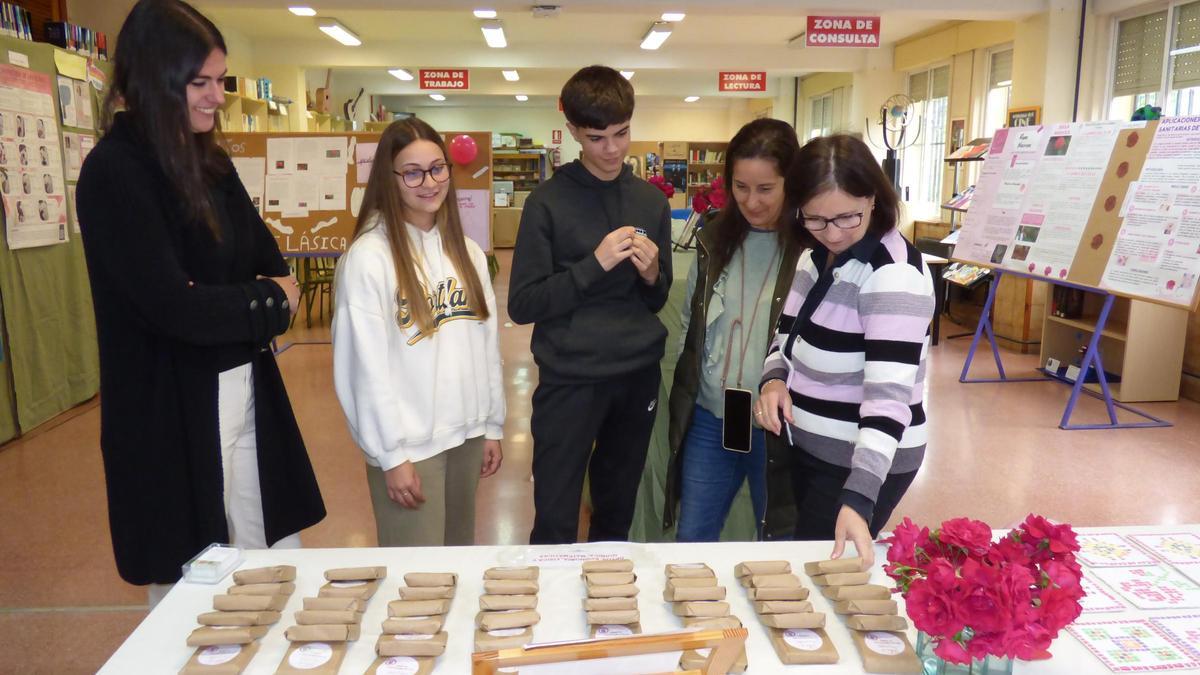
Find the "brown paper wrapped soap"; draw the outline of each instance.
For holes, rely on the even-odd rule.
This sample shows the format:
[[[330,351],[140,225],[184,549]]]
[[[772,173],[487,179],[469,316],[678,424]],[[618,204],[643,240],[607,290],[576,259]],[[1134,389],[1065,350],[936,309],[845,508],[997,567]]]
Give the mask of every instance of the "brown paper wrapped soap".
[[[327,581],[375,580],[385,578],[387,574],[387,568],[384,566],[375,566],[371,567],[339,568],[327,570],[324,574]]]
[[[626,610],[636,610],[638,607],[638,602],[636,597],[610,597],[608,598],[585,598],[583,601],[583,607],[585,611],[603,611]]]
[[[675,588],[684,588],[713,587],[718,586],[717,578],[715,577],[678,577],[667,580]]]
[[[336,675],[338,672],[347,652],[347,644],[343,642],[298,642],[291,644],[280,665],[276,671],[276,675]]]
[[[586,613],[586,622],[590,625],[602,625],[606,624],[619,625],[631,625],[640,622],[640,612],[637,610],[611,610],[609,611],[592,611]]]
[[[367,581],[361,580],[331,581],[322,586],[318,592],[318,597],[345,597],[358,598],[365,601],[371,599],[380,586],[381,580]]]
[[[247,595],[216,595],[213,599],[213,609],[223,611],[282,611],[288,602],[288,596],[281,595],[273,596]]]
[[[535,610],[508,610],[510,611],[487,612],[479,612],[476,617],[476,626],[480,629],[487,631],[510,628],[533,626],[540,621],[540,614]]]
[[[291,642],[344,642],[357,640],[360,635],[360,626],[356,624],[326,624],[324,625],[298,625],[290,626],[285,632],[285,638]]]
[[[642,634],[642,629],[640,623],[628,625],[614,624],[598,624],[589,626],[589,635],[593,638],[602,638],[621,637]]]
[[[270,583],[293,582],[296,578],[296,567],[289,565],[275,566],[244,570],[234,572],[233,577],[234,583],[240,585],[251,584]]]
[[[405,584],[409,586],[421,586],[425,587],[432,586],[436,587],[455,586],[457,583],[457,574],[453,573],[409,573],[404,575]]]
[[[791,567],[789,562],[785,561],[746,561],[738,564],[735,568],[735,576],[739,578],[758,575],[766,575],[787,574],[791,573]]]
[[[747,589],[747,593],[750,599],[758,601],[775,600],[808,600],[810,593],[808,588],[797,586],[795,587],[773,587],[753,588]]]
[[[399,588],[399,595],[401,599],[408,600],[419,600],[452,599],[455,595],[456,586],[437,587],[403,586]]]
[[[404,656],[386,657],[380,656],[368,668],[364,675],[396,675],[400,673],[407,675],[432,675],[436,661],[436,657],[410,657]]]
[[[686,602],[677,602],[673,604],[673,612],[678,616],[725,616],[729,614],[730,608],[729,603],[720,601],[690,601]]]
[[[198,648],[181,671],[179,675],[240,675],[257,652],[259,645],[258,641],[242,645],[218,645],[206,646]]]
[[[730,615],[719,617],[683,617],[683,622],[685,626],[689,628],[717,629],[740,628],[743,624],[736,616]]]
[[[670,602],[691,601],[715,601],[726,600],[726,589],[722,586],[694,587],[687,587],[677,588],[669,580],[663,594],[664,601]]]
[[[538,602],[538,597],[535,595],[484,595],[479,597],[479,605],[481,610],[492,611],[518,609],[536,609]]]
[[[186,645],[193,647],[235,644],[246,644],[265,636],[270,626],[260,625],[255,626],[218,627],[210,626],[204,626],[194,629],[187,639]]]
[[[825,597],[835,601],[852,599],[859,600],[886,600],[891,598],[891,591],[885,586],[868,584],[856,586],[828,586],[822,587],[822,593]]]
[[[868,631],[869,632],[851,631],[851,637],[862,658],[864,672],[869,673],[921,673],[922,669],[919,659],[905,634],[900,632]]]
[[[537,594],[539,590],[539,582],[531,580],[484,580],[484,590],[486,594],[493,595],[530,595]]]
[[[450,600],[396,600],[388,603],[388,616],[393,617],[405,617],[439,615],[444,615],[449,611]]]
[[[483,578],[486,580],[490,579],[495,580],[539,580],[539,567],[535,566],[528,567],[495,567],[485,570]]]
[[[638,586],[630,584],[631,585],[611,586],[588,586],[587,591],[588,597],[596,598],[613,597],[632,597],[637,595],[639,591]]]
[[[533,629],[528,627],[509,628],[490,631],[475,630],[474,647],[476,652],[496,650],[521,647],[533,641]]]
[[[870,577],[870,572],[851,572],[849,573],[833,573],[825,575],[820,575],[811,577],[814,584],[818,586],[851,586],[868,584]]]
[[[295,584],[291,582],[282,582],[278,583],[266,583],[258,584],[232,585],[226,589],[226,593],[232,595],[265,595],[269,596],[280,595],[290,596],[295,590]]]
[[[636,582],[636,575],[631,572],[597,572],[593,573],[587,573],[583,575],[588,585],[599,585],[608,586],[632,584]]]
[[[861,557],[855,557],[832,560],[828,560],[809,562],[804,565],[805,572],[810,576],[814,576],[839,573],[862,572],[862,561]]]
[[[315,598],[307,597],[302,600],[304,610],[321,611],[351,611],[360,612],[364,611],[366,603],[358,598],[322,597]]]
[[[582,573],[605,572],[632,572],[634,568],[633,561],[626,559],[618,560],[607,560],[587,561],[582,564]]]
[[[276,623],[281,617],[281,613],[277,611],[214,611],[198,615],[197,622],[207,626],[246,626],[269,625]]]
[[[800,587],[801,583],[798,577],[789,573],[779,573],[781,574],[755,575],[743,578],[743,581],[748,578],[750,586],[754,588],[775,587]]]
[[[430,616],[424,617],[389,618],[382,623],[382,634],[425,634],[432,635],[440,632],[444,629],[445,616]]]
[[[756,613],[761,614],[786,614],[812,612],[814,607],[810,601],[769,601],[756,601],[754,604]]]
[[[852,615],[845,618],[846,625],[849,629],[857,631],[905,631],[908,627],[908,622],[904,617],[893,615]]]
[[[362,618],[360,613],[350,610],[302,610],[295,613],[295,620],[297,624],[304,625],[347,624],[358,624]]]
[[[447,633],[442,632],[435,635],[403,634],[387,635],[381,635],[376,644],[376,653],[381,656],[440,656],[445,650],[447,639]]]
[[[797,628],[795,629],[772,629],[768,631],[768,636],[781,662],[788,665],[811,664],[836,664],[840,658],[835,647],[824,630],[820,628],[814,629]]]
[[[703,578],[716,576],[714,571],[705,563],[687,563],[683,564],[666,564],[665,570],[667,579],[682,578],[694,578],[698,577]]]
[[[834,603],[835,610],[838,614],[889,615],[897,614],[898,608],[896,601],[890,600],[848,600],[838,601]]]
[[[780,614],[765,614],[759,615],[760,622],[766,627],[781,629],[810,629],[823,628],[826,621],[825,613],[807,612],[802,613]]]

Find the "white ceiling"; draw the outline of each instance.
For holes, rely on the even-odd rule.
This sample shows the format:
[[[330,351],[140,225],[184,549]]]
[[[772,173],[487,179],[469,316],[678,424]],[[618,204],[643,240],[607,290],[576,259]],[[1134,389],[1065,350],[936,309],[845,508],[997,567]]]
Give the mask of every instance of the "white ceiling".
[[[874,0],[825,0],[826,4],[804,0],[559,0],[562,10],[556,18],[533,18],[529,2],[470,0],[308,0],[321,16],[335,17],[363,39],[362,47],[343,47],[316,30],[314,19],[293,16],[285,8],[306,0],[195,0],[195,5],[227,31],[237,31],[253,45],[253,64],[297,65],[309,70],[310,87],[323,83],[326,68],[332,68],[335,89],[364,87],[370,95],[420,96],[416,82],[402,82],[386,74],[386,68],[471,68],[471,97],[525,95],[554,97],[568,76],[581,66],[597,63],[638,71],[633,80],[638,95],[668,100],[694,94],[706,97],[746,98],[746,94],[717,94],[718,70],[766,70],[770,79],[819,72],[849,72],[867,67],[867,49],[811,49],[789,46],[788,41],[804,31],[807,14],[871,14],[881,16],[883,48],[949,21],[978,20],[1019,20],[1047,9],[1048,0]],[[639,44],[649,27],[665,11],[683,11],[687,14],[660,51],[641,50]],[[480,6],[498,10],[510,46],[504,49],[487,48],[471,10]],[[498,71],[515,67],[521,71],[521,82],[505,82]]]

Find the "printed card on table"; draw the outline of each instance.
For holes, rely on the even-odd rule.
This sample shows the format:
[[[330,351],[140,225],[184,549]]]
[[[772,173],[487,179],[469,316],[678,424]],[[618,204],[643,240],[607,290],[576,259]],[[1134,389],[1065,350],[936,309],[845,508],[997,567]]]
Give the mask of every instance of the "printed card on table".
[[[1200,536],[1190,533],[1168,533],[1164,534],[1154,533],[1128,535],[1130,540],[1142,547],[1152,555],[1174,566],[1186,566],[1195,565],[1200,566]]]
[[[1132,568],[1105,568],[1091,570],[1091,578],[1103,582],[1136,607],[1142,609],[1163,609],[1200,608],[1200,585],[1165,565],[1151,565]]]
[[[1076,557],[1081,563],[1093,567],[1132,567],[1157,564],[1157,560],[1151,557],[1140,548],[1134,545],[1119,534],[1111,533],[1079,534],[1077,538],[1080,550]]]
[[[1078,622],[1067,628],[1084,646],[1113,672],[1154,672],[1175,671],[1200,667],[1200,662],[1190,654],[1170,636],[1146,620],[1126,620],[1088,623]]]
[[[1200,660],[1200,615],[1181,615],[1183,616],[1157,617],[1151,619],[1152,623],[1182,645],[1195,659]]]
[[[1111,593],[1100,585],[1087,577],[1087,571],[1081,579],[1081,585],[1086,595],[1080,601],[1083,613],[1123,612],[1128,608]]]

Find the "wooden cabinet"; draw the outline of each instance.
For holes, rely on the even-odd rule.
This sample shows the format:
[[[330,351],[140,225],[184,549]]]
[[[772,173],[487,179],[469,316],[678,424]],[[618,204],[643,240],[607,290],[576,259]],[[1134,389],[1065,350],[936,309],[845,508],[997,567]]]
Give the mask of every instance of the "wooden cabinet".
[[[537,187],[546,177],[546,151],[541,148],[525,149],[526,150],[493,149],[493,165],[492,169],[493,181],[511,181],[514,185],[514,191],[530,191]]]

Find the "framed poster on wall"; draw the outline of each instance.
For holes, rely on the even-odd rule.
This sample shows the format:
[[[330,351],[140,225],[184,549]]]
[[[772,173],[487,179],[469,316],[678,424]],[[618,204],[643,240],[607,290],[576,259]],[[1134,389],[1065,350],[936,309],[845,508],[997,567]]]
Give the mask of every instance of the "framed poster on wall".
[[[1036,106],[1031,107],[1009,108],[1007,115],[1007,127],[1037,126],[1040,122],[1040,107]]]

